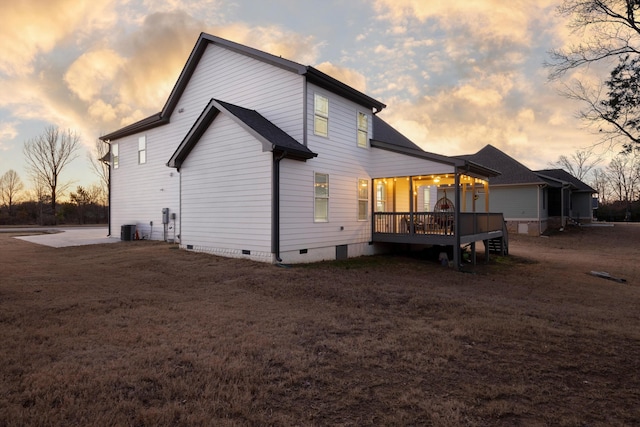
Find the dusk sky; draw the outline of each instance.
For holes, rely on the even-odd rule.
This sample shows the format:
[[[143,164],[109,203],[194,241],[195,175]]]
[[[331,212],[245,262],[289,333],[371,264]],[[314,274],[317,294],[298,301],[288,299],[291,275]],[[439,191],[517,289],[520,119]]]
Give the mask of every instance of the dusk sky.
[[[379,115],[427,151],[448,155],[470,154],[491,143],[532,169],[545,168],[559,157],[594,144],[599,140],[574,117],[580,105],[559,96],[557,84],[547,83],[548,70],[543,67],[549,50],[570,43],[567,25],[554,12],[561,0],[352,0],[348,1],[264,0],[15,0],[0,3],[0,175],[13,168],[27,185],[31,186],[21,151],[24,141],[39,134],[50,124],[79,132],[84,148],[63,178],[86,187],[99,180],[91,171],[86,153],[100,136],[160,111],[201,31],[272,53],[306,65],[312,65],[388,105]]]

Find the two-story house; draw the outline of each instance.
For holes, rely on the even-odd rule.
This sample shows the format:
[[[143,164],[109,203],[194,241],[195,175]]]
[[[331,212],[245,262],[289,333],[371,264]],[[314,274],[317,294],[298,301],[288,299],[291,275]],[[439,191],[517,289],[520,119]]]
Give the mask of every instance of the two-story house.
[[[463,243],[503,236],[501,216],[477,216],[475,207],[466,209],[472,216],[461,218],[460,195],[487,187],[488,178],[498,173],[472,162],[425,152],[377,116],[386,105],[315,69],[208,34],[201,34],[162,111],[100,138],[110,144],[110,231],[114,233],[134,225],[139,238],[174,240],[184,249],[269,262],[297,263],[365,255],[385,250],[393,243],[459,245]]]

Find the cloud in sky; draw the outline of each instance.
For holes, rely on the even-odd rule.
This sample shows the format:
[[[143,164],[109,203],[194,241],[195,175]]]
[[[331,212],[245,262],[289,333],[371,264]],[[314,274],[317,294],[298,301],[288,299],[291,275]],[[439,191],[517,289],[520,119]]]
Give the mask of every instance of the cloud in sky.
[[[372,52],[394,63],[394,67],[384,72],[381,79],[385,85],[369,84],[373,92],[388,100],[389,109],[384,112],[395,125],[426,150],[448,154],[473,153],[488,143],[495,145],[533,168],[544,167],[559,156],[594,143],[594,137],[581,128],[573,113],[579,106],[559,96],[555,87],[547,82],[546,71],[543,67],[548,50],[562,44],[569,35],[563,22],[554,14],[558,1],[521,1],[479,0],[474,2],[455,0],[444,2],[433,0],[375,0],[374,5],[378,22],[388,23],[388,30],[382,44],[375,47]],[[366,41],[368,36],[361,36],[360,40]],[[410,70],[424,70],[419,74]]]
[[[40,132],[43,124],[50,123],[79,131],[87,148],[101,135],[161,110],[200,32],[204,31],[317,68],[389,105],[381,115],[428,151],[450,155],[474,152],[490,142],[531,167],[542,167],[559,156],[590,144],[590,135],[579,128],[573,114],[577,106],[557,96],[555,89],[546,84],[546,73],[542,66],[547,51],[563,43],[568,33],[553,11],[558,1],[494,0],[463,1],[411,0],[375,0],[372,4],[363,0],[342,5],[333,3],[306,7],[283,0],[260,4],[247,0],[95,0],[88,4],[71,0],[25,0],[0,4],[0,51],[5,52],[0,59],[0,147],[19,161],[22,141]],[[6,169],[8,162],[0,161],[0,174]]]

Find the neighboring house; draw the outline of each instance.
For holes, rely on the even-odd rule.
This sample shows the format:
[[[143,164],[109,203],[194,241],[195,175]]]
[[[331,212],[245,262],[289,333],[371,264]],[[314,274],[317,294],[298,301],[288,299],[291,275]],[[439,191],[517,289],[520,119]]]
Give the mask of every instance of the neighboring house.
[[[535,171],[537,175],[547,182],[548,187],[549,209],[549,216],[552,222],[551,226],[565,226],[567,220],[578,224],[591,223],[593,216],[593,196],[597,191],[572,175],[563,169],[547,169]]]
[[[135,228],[140,238],[170,240],[179,243],[181,248],[232,257],[242,257],[267,262],[297,263],[372,254],[388,249],[390,243],[445,244],[459,247],[463,243],[503,238],[501,214],[460,213],[460,195],[480,190],[496,172],[465,160],[425,152],[377,116],[386,105],[315,69],[245,46],[207,34],[201,34],[162,111],[148,118],[101,137],[111,148],[110,191],[110,234]]]
[[[549,228],[559,228],[565,226],[568,216],[584,222],[591,219],[591,195],[596,191],[561,169],[553,170],[533,171],[505,153],[491,145],[487,145],[475,154],[460,157],[499,171],[501,175],[491,179],[489,187],[490,195],[490,211],[503,212],[509,231],[522,234],[537,235],[541,234]],[[480,194],[479,199],[483,200],[485,194]]]

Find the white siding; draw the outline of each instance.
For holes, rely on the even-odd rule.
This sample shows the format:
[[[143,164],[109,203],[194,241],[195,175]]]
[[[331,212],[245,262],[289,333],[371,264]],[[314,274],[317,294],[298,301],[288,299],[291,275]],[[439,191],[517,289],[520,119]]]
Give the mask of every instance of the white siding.
[[[358,221],[357,214],[358,203],[357,190],[358,179],[371,179],[368,169],[371,148],[357,148],[357,112],[372,114],[367,109],[309,83],[307,91],[307,139],[309,149],[318,154],[316,158],[303,162],[283,160],[281,170],[281,250],[284,262],[294,262],[287,259],[288,251],[309,250],[308,261],[335,257],[335,245],[358,245],[369,242],[371,238],[371,211],[366,221]],[[314,172],[329,174],[329,222],[314,222]],[[329,99],[329,134],[327,138],[315,135],[313,131],[314,93],[319,93]],[[371,135],[371,117],[369,117],[369,135]],[[356,252],[350,250],[350,256]]]
[[[371,207],[366,221],[357,221],[358,198],[357,193],[358,179],[367,179],[371,182],[371,178],[444,173],[454,172],[452,166],[369,147],[361,148],[357,146],[357,113],[362,112],[368,114],[369,138],[373,136],[371,111],[309,83],[307,91],[307,135],[308,147],[319,156],[304,163],[287,160],[282,161],[281,188],[281,253],[284,262],[311,261],[335,257],[335,245],[349,245],[349,256],[374,253],[375,248],[369,245],[371,237]],[[314,172],[329,174],[329,222],[314,222]],[[313,104],[315,92],[329,98],[329,129],[327,139],[313,134]],[[300,249],[306,249],[309,254],[299,255]],[[370,193],[370,208],[373,197]]]
[[[181,169],[182,189],[182,233],[181,246],[196,250],[231,256],[242,256],[243,249],[252,253],[246,257],[270,261],[271,247],[272,153],[261,151],[261,143],[224,114],[220,114],[205,133],[184,162]]]
[[[415,176],[437,174],[445,174],[454,172],[454,167],[449,165],[384,150],[372,148],[371,169],[372,176],[376,178],[384,178],[406,176]]]
[[[151,229],[149,223],[153,220],[153,234],[150,238],[163,239],[162,208],[167,207],[178,216],[176,223],[170,223],[167,239],[179,236],[179,172],[165,165],[211,98],[215,98],[247,108],[254,109],[302,143],[303,133],[303,98],[304,90],[303,77],[290,72],[215,45],[209,44],[171,117],[170,123],[139,134],[132,135],[113,142],[118,142],[120,151],[120,167],[112,172],[111,203],[111,215],[112,235],[118,235],[123,224],[136,224],[141,230],[141,235],[149,236]],[[137,165],[138,137],[147,135],[147,164]],[[261,152],[259,144],[254,149]]]
[[[172,124],[181,128],[180,135],[184,136],[211,98],[217,99],[246,108],[256,110],[266,118],[300,142],[303,142],[303,97],[304,90],[303,77],[294,73],[215,45],[210,44],[203,55],[184,92],[176,110],[184,110],[181,114],[173,113]]]
[[[111,170],[111,233],[115,236],[119,236],[122,225],[136,224],[140,238],[164,239],[170,240],[179,235],[179,173],[174,169],[164,166],[174,150],[161,132],[162,128],[155,128],[142,134],[132,135],[117,141],[119,146],[119,168]],[[138,137],[144,134],[147,138],[147,163],[138,165]],[[162,221],[162,208],[169,208],[171,213],[176,213],[176,221],[171,220],[165,237]],[[149,225],[153,221],[153,228]]]

